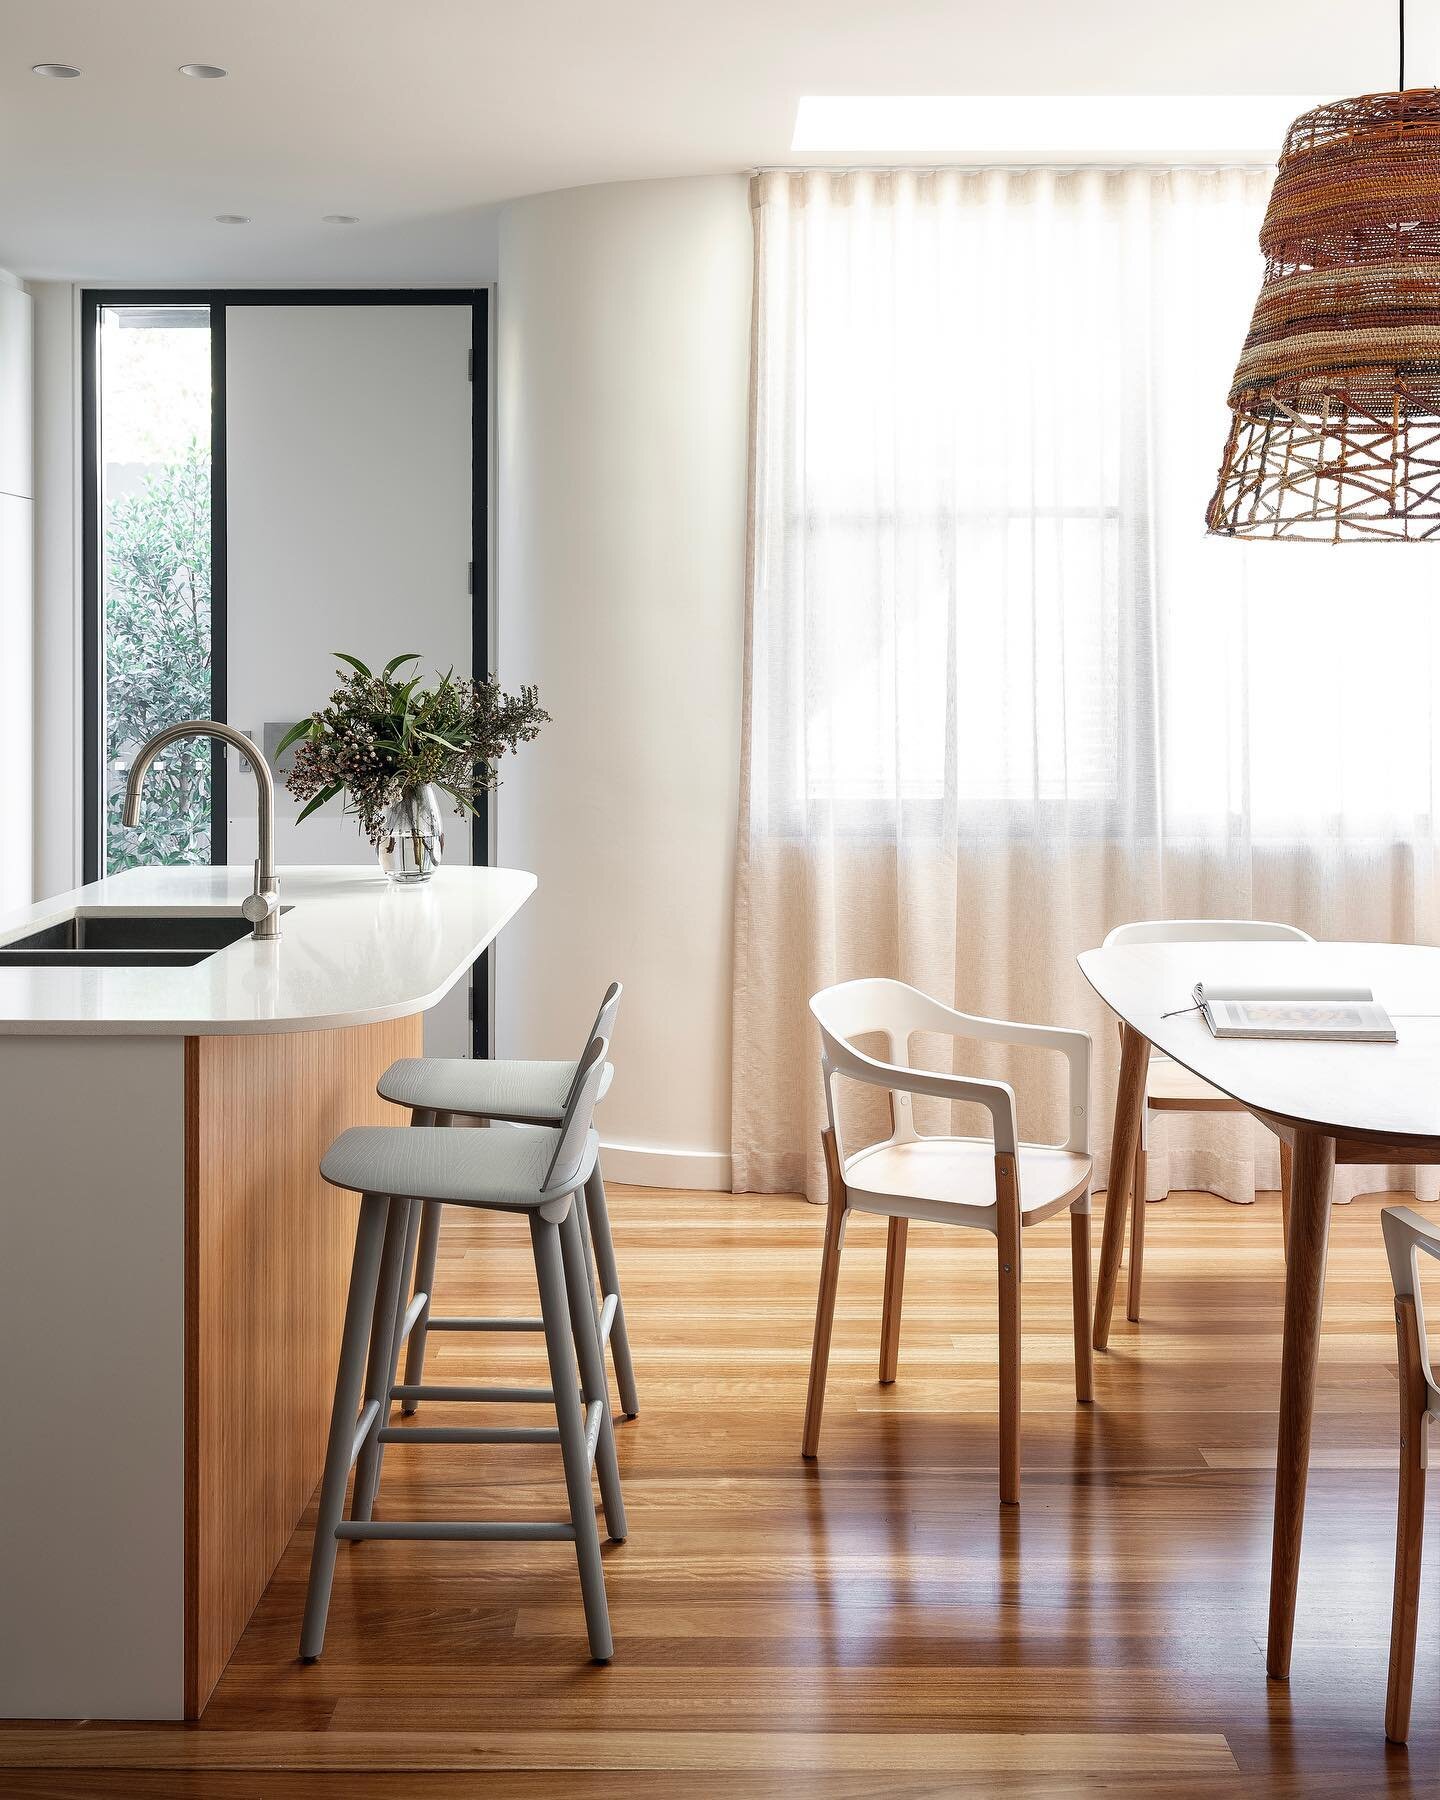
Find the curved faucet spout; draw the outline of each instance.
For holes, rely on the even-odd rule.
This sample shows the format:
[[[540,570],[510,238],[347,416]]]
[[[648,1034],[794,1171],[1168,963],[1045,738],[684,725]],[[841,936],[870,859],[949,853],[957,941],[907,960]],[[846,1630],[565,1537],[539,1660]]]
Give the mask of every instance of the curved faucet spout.
[[[255,777],[258,794],[258,858],[255,868],[254,891],[241,906],[245,916],[253,921],[255,939],[273,939],[279,936],[278,880],[274,860],[274,785],[270,768],[256,745],[235,728],[216,720],[202,719],[179,722],[156,733],[142,745],[129,772],[122,814],[123,825],[132,828],[138,823],[140,800],[145,778],[156,757],[167,747],[185,738],[208,737],[232,746],[246,759]]]

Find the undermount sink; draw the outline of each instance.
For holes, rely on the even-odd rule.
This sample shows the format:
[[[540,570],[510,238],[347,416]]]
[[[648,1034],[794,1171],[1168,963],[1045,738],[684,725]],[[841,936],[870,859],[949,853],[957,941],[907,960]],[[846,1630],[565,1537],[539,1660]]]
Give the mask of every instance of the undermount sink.
[[[124,913],[108,910],[81,911],[0,947],[0,967],[172,967],[193,965],[253,933],[252,923],[234,913],[191,915]]]

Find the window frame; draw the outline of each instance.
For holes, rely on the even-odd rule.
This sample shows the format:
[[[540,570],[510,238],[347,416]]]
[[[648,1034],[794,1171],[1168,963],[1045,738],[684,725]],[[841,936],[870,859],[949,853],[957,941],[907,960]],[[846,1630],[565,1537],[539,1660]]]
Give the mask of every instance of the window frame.
[[[125,306],[203,306],[209,309],[211,337],[211,481],[212,586],[211,597],[212,712],[217,721],[227,722],[228,618],[225,398],[225,313],[227,305],[439,305],[471,308],[471,525],[472,675],[478,682],[488,676],[495,637],[489,551],[490,501],[490,289],[485,287],[302,289],[141,288],[118,286],[80,289],[79,302],[81,410],[81,566],[80,621],[82,881],[87,885],[104,877],[104,807],[102,505],[100,459],[100,325],[103,308]],[[487,947],[475,965],[472,984],[472,1051],[477,1058],[491,1055],[495,1035],[493,955]],[[227,794],[224,749],[218,742],[212,746],[211,866],[227,861]],[[471,826],[471,865],[490,866],[494,860],[494,797],[480,794]]]

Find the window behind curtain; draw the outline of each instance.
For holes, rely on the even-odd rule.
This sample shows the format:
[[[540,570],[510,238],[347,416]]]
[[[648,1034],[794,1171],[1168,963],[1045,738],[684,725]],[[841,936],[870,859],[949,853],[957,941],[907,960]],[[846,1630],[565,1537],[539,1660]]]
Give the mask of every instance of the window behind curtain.
[[[1207,540],[1202,521],[1226,427],[1224,397],[1260,276],[1256,235],[1269,177],[1248,172],[895,172],[763,176],[756,182],[759,322],[756,391],[751,829],[784,837],[825,830],[902,837],[1076,834],[1121,840],[1361,830],[1386,838],[1428,831],[1434,771],[1431,707],[1440,565],[1421,548],[1240,544]]]

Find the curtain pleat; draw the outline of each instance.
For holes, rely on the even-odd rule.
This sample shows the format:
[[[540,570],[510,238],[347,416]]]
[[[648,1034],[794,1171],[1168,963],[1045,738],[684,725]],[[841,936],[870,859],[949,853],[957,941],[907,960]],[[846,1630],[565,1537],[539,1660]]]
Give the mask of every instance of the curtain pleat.
[[[1080,976],[1074,956],[1129,918],[1212,916],[1286,918],[1320,937],[1436,942],[1434,701],[1440,588],[1422,549],[1228,543],[1204,537],[1203,516],[1226,431],[1225,394],[1260,276],[1256,234],[1269,179],[1256,171],[772,171],[751,187],[756,244],[744,725],[736,914],[732,1159],[735,1190],[823,1192],[818,1044],[806,1001],[821,986],[860,975],[894,975],[971,1012],[1085,1026],[1095,1035],[1097,1184],[1103,1184],[1119,1044],[1114,1023]],[[1157,1116],[1149,1164],[1154,1188],[1199,1187],[1242,1201],[1279,1182],[1274,1140],[1246,1117]],[[1064,1083],[1058,1059],[939,1040],[914,1047],[917,1063],[1012,1080],[1026,1138],[1063,1136]],[[1416,1171],[1342,1169],[1336,1193],[1416,1185]],[[916,1109],[921,1130],[977,1128],[934,1102]],[[883,1130],[883,1097],[853,1096],[858,1129]],[[1420,1170],[1420,1193],[1437,1193],[1437,1171]]]

